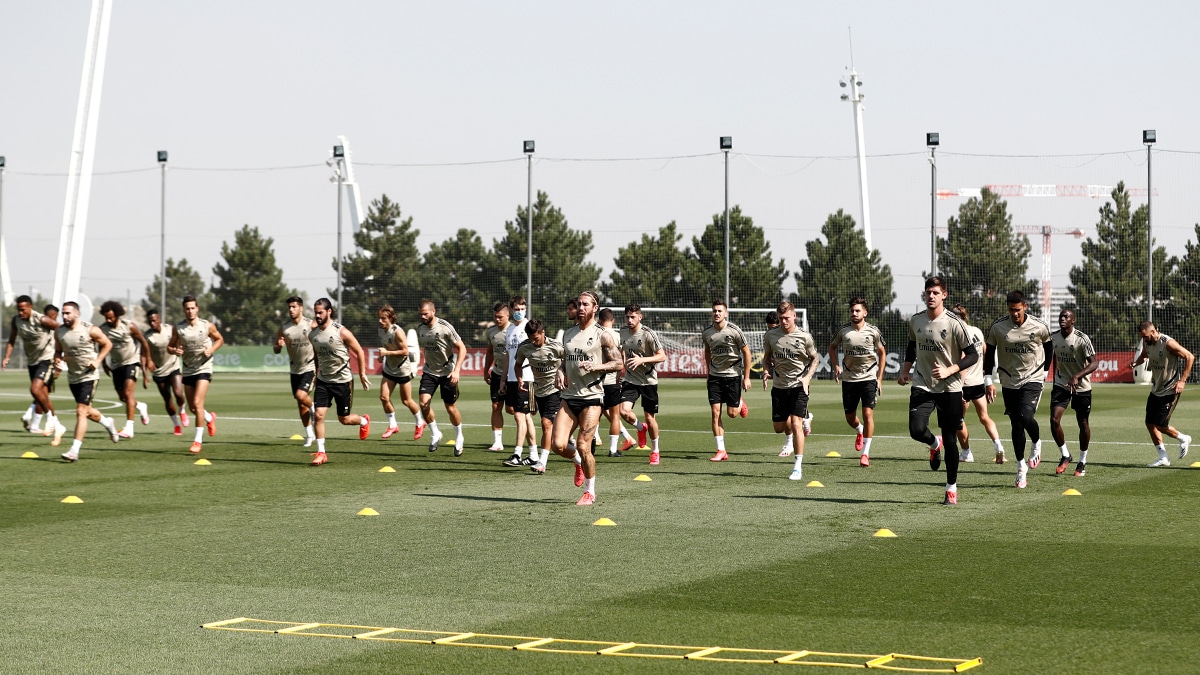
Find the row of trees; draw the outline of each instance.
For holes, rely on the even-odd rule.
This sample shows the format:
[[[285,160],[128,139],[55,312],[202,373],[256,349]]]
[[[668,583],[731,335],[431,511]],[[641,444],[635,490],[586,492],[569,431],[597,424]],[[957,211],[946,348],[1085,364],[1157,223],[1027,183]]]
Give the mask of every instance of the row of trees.
[[[385,194],[371,203],[367,217],[355,238],[356,249],[344,258],[343,320],[356,334],[373,335],[376,308],[385,303],[395,306],[402,325],[415,325],[418,300],[429,297],[469,341],[490,316],[493,302],[526,290],[526,209],[520,205],[500,238],[487,245],[474,230],[462,229],[422,253],[416,244],[420,231]],[[534,258],[532,304],[537,313],[555,318],[565,299],[585,288],[597,288],[606,301],[619,305],[634,301],[648,307],[704,307],[724,293],[724,217],[716,213],[703,232],[686,243],[675,221],[619,249],[609,279],[600,280],[601,268],[588,260],[593,248],[593,233],[574,230],[545,192],[539,192],[532,211]],[[1083,262],[1070,270],[1070,289],[1080,310],[1080,325],[1103,349],[1129,348],[1134,342],[1133,324],[1145,317],[1146,254],[1146,207],[1134,210],[1122,183],[1100,211],[1096,237],[1083,242]],[[817,238],[805,242],[790,300],[807,311],[810,328],[821,345],[847,320],[846,300],[855,295],[865,296],[873,317],[893,345],[904,343],[904,317],[891,307],[895,298],[893,274],[877,249],[869,249],[853,218],[841,210],[828,216]],[[1004,296],[1012,289],[1022,289],[1036,306],[1038,282],[1028,276],[1029,238],[1015,231],[1005,201],[986,189],[962,205],[936,243],[940,272],[950,280],[952,300],[963,303],[979,325],[1005,314]],[[247,224],[223,245],[212,289],[185,259],[167,261],[168,302],[174,304],[186,294],[197,296],[232,344],[264,344],[274,337],[286,297],[299,293],[285,285],[273,251],[274,240]],[[779,301],[787,274],[783,258],[775,258],[761,228],[737,206],[729,214],[732,307],[771,307]],[[1161,246],[1155,249],[1155,315],[1164,330],[1194,337],[1200,312],[1200,244],[1188,243],[1183,257],[1169,257]],[[145,307],[158,306],[158,276],[146,289]],[[697,330],[706,320],[697,318],[675,329]]]

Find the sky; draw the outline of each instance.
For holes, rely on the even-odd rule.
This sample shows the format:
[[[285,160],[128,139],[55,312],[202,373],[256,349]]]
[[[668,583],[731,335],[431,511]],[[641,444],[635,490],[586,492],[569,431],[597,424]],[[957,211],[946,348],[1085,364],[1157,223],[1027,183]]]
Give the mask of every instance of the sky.
[[[203,3],[114,0],[102,97],[82,287],[91,298],[141,298],[159,268],[160,180],[155,151],[168,149],[166,255],[186,259],[207,278],[236,229],[249,223],[273,238],[284,281],[316,298],[335,285],[336,193],[324,162],[340,134],[348,138],[364,204],[386,192],[415,221],[422,249],[466,226],[491,243],[525,201],[527,176],[521,141],[536,139],[533,188],[546,191],[575,228],[593,232],[593,260],[609,272],[619,247],[674,220],[689,241],[724,208],[724,165],[717,138],[731,135],[730,199],[765,229],[775,255],[794,273],[826,215],[842,207],[860,220],[852,111],[837,83],[852,61],[847,29],[852,27],[853,63],[863,83],[873,242],[896,277],[897,307],[909,311],[919,303],[920,274],[929,268],[930,178],[924,134],[939,131],[939,188],[977,187],[986,183],[1147,184],[1141,129],[1156,129],[1154,223],[1159,242],[1180,253],[1200,218],[1200,199],[1191,194],[1200,170],[1200,131],[1193,121],[1200,91],[1190,85],[1200,8],[1193,3],[1033,2],[604,2],[271,2],[211,0]],[[4,155],[3,226],[14,290],[51,295],[90,1],[0,3],[0,155]],[[1093,228],[1100,199],[1011,199],[1016,224]],[[1063,287],[1080,242],[1067,236],[1054,241],[1053,284]],[[1041,242],[1035,239],[1029,274],[1039,276]],[[962,202],[939,201],[939,223]]]

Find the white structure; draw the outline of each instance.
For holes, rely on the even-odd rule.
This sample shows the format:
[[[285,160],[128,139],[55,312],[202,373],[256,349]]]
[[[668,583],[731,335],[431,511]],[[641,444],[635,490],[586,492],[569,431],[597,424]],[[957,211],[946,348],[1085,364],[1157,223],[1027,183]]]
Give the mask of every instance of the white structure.
[[[850,94],[841,94],[841,100],[851,102],[853,110],[855,124],[856,146],[860,192],[861,222],[868,251],[872,248],[868,184],[866,169],[865,137],[863,123],[863,106],[862,102],[865,97],[859,89],[862,85],[857,73],[852,64],[849,70],[849,80],[844,79],[839,82],[842,88],[850,87]]]
[[[346,196],[352,222],[352,233],[358,234],[364,217],[360,189],[356,181],[351,158],[352,154],[349,142],[344,135],[338,135],[338,142],[344,149],[344,155],[343,164],[345,168],[342,183],[346,192]]]
[[[66,300],[80,300],[80,281],[97,130],[112,5],[112,0],[93,0],[84,57],[83,71],[71,154],[69,163],[66,194],[53,294],[53,303],[60,306]],[[85,317],[90,318],[91,303],[87,302],[88,307],[80,307],[88,312]]]

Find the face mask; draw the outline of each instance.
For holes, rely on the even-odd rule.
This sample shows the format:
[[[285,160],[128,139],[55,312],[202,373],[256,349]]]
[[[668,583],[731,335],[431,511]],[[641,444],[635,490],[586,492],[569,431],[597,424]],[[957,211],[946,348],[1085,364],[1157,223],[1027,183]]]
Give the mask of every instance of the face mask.
[[[512,317],[515,322],[521,322],[524,318],[525,311],[514,311]]]

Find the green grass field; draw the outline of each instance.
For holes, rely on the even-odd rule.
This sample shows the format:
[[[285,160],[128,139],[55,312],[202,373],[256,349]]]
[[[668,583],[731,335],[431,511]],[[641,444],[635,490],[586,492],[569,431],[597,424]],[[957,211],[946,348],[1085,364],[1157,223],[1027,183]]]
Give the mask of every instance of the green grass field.
[[[1095,437],[1086,478],[1054,477],[1056,452],[1043,421],[1047,460],[1031,474],[1028,490],[1013,488],[1014,463],[996,466],[985,438],[960,474],[960,506],[942,507],[944,473],[931,474],[924,449],[906,435],[906,390],[887,382],[870,469],[859,468],[835,384],[817,383],[813,395],[816,425],[806,447],[805,482],[787,481],[792,461],[776,457],[781,438],[770,433],[769,398],[758,388],[750,393],[751,417],[727,423],[731,461],[714,465],[703,382],[672,381],[662,384],[663,463],[650,468],[644,452],[599,461],[597,506],[579,508],[569,462],[555,458],[543,478],[499,464],[506,455],[490,453],[486,390],[477,377],[463,387],[468,449],[461,459],[411,439],[411,418],[401,411],[402,435],[360,442],[352,429],[330,426],[330,464],[314,468],[301,444],[285,376],[218,375],[208,402],[220,415],[218,435],[205,443],[206,468],[187,453],[189,438],[172,436],[160,402],[144,392],[156,416],[131,439],[115,445],[93,424],[78,464],[63,464],[45,439],[24,433],[17,417],[29,401],[22,374],[0,376],[0,584],[0,672],[498,672],[597,673],[620,672],[752,673],[788,667],[524,652],[204,630],[199,625],[234,617],[675,645],[984,658],[978,673],[1195,672],[1200,600],[1195,566],[1200,554],[1200,504],[1193,456],[1167,469],[1144,468],[1153,457],[1142,422],[1145,387],[1098,386],[1092,420]],[[1186,394],[1174,419],[1185,430],[1194,425],[1198,406]],[[375,391],[358,393],[355,409],[382,419]],[[99,405],[113,406],[112,386],[104,381]],[[879,528],[891,528],[898,538],[874,538]],[[55,399],[71,410],[65,385]],[[842,671],[807,666],[798,672]],[[602,516],[617,526],[592,526]],[[366,506],[379,517],[356,516]],[[72,494],[83,504],[59,503]]]

